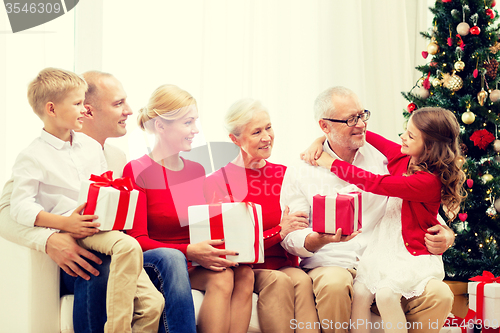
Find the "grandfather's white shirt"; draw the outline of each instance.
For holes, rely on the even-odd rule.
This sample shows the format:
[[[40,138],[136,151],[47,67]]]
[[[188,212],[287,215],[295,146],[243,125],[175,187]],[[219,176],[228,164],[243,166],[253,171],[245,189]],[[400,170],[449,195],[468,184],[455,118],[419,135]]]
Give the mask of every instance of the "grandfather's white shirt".
[[[311,224],[313,195],[330,195],[341,192],[352,191],[362,191],[362,233],[348,242],[334,243],[329,243],[314,253],[307,250],[304,246],[305,237],[313,232],[311,227],[289,233],[281,243],[287,251],[301,258],[301,267],[310,269],[325,266],[339,266],[345,268],[354,268],[357,264],[357,259],[364,250],[375,225],[379,223],[385,212],[388,197],[365,192],[356,187],[342,180],[325,168],[311,166],[303,161],[299,161],[294,165],[287,167],[283,182],[280,199],[282,211],[288,205],[290,212],[303,211],[307,213]],[[386,157],[371,145],[366,143],[357,151],[352,164],[356,166],[376,174],[388,174]],[[326,140],[322,150],[335,158],[341,159],[331,150]]]
[[[91,174],[99,175],[107,170],[107,165],[101,146],[97,141],[82,133],[71,132],[72,143],[64,141],[42,130],[40,137],[36,139],[25,149],[19,154],[13,168],[13,188],[10,211],[12,218],[19,223],[28,226],[33,226],[37,215],[43,210],[58,215],[69,215],[77,206],[77,200],[82,180],[88,180]]]

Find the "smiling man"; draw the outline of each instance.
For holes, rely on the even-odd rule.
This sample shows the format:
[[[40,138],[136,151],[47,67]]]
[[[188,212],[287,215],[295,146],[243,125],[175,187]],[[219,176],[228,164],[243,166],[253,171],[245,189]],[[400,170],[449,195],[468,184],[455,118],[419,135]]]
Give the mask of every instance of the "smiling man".
[[[316,306],[322,332],[348,332],[352,327],[350,322],[353,280],[356,274],[357,259],[363,252],[376,224],[380,221],[385,212],[388,197],[362,192],[362,210],[363,222],[362,233],[347,242],[332,243],[334,235],[317,233],[308,228],[289,233],[281,244],[290,253],[301,257],[300,265],[311,277],[316,300]],[[342,87],[333,87],[323,92],[317,97],[314,107],[315,117],[326,137],[322,150],[330,155],[376,174],[387,174],[387,158],[365,141],[365,136],[370,112],[363,107],[358,97],[349,89]],[[328,170],[307,164],[301,160],[300,164],[288,168],[284,177],[281,195],[282,210],[288,205],[290,212],[305,211],[310,217],[313,195],[328,195],[361,190],[342,180]],[[408,300],[402,298],[402,305],[411,328],[408,332],[438,332],[439,328],[451,309],[453,296],[448,287],[442,281],[432,280],[427,285],[423,294]],[[434,226],[426,236],[426,246],[432,254],[441,254],[454,242],[453,232],[445,226]]]

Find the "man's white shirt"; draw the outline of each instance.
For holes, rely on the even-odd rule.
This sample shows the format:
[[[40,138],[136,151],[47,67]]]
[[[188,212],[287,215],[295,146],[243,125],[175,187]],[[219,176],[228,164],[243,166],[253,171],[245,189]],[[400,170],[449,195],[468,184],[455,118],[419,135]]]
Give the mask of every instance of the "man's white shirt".
[[[362,191],[362,233],[348,242],[330,243],[314,253],[308,251],[304,246],[305,237],[313,232],[311,227],[289,233],[281,243],[288,252],[301,257],[301,267],[309,269],[325,266],[339,266],[345,268],[354,268],[359,257],[365,249],[368,239],[375,226],[381,219],[385,213],[386,206],[388,197],[365,192],[356,187],[342,180],[325,168],[311,166],[303,161],[298,161],[294,165],[287,167],[283,182],[280,200],[282,212],[287,205],[290,209],[290,213],[302,211],[309,215],[309,221],[311,222],[313,196],[318,194],[323,195],[330,195],[341,192]],[[363,169],[376,174],[388,174],[386,157],[366,142],[356,153],[352,164]],[[339,158],[329,147],[328,141],[324,142],[323,150],[335,158]]]

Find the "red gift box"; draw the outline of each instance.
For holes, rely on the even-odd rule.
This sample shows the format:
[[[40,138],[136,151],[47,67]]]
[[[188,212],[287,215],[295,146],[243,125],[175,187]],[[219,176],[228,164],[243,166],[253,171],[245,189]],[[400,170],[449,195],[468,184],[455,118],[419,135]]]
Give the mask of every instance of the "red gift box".
[[[339,193],[325,196],[321,195],[315,195],[313,198],[313,206],[312,225],[313,231],[321,233],[328,233],[335,234],[338,228],[342,228],[342,235],[350,235],[355,231],[361,229],[362,225],[362,215],[361,192],[350,192],[348,193]]]

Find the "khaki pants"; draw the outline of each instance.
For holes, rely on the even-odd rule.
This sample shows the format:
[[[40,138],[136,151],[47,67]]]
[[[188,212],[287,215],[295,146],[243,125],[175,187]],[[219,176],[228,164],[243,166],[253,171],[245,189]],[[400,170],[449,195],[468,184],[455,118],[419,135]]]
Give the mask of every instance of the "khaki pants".
[[[139,244],[135,239],[119,231],[102,231],[94,235],[77,241],[81,246],[111,256],[111,261],[107,289],[106,307],[107,311],[107,321],[104,329],[105,333],[117,332],[157,332],[165,301],[162,294],[153,285],[143,268],[143,254]]]
[[[322,324],[322,332],[348,333],[348,325],[351,313],[352,289],[353,280],[356,274],[355,270],[350,270],[339,267],[318,267],[307,272],[313,281],[313,288],[316,299],[316,306],[319,319]],[[410,333],[438,333],[451,310],[453,299],[453,295],[449,288],[444,282],[433,279],[429,281],[422,295],[408,299],[402,298],[401,303],[407,319],[411,327],[408,331]]]
[[[263,333],[274,333],[295,332],[320,332],[317,314],[314,301],[314,297],[311,278],[302,270],[298,268],[284,267],[278,270],[260,269],[254,269],[255,281],[254,288],[254,292],[259,294],[258,307],[258,313],[260,328]]]

